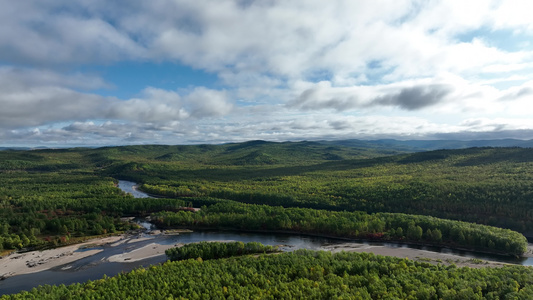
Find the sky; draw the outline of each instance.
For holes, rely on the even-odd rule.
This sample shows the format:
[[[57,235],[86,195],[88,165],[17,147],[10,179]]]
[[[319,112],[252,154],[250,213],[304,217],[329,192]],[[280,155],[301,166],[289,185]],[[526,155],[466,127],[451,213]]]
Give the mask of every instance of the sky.
[[[0,0],[0,146],[93,146],[139,144],[189,144],[238,142],[250,140],[284,141],[393,138],[398,139],[533,139],[533,0],[410,1],[404,0],[204,0],[200,1],[180,0],[127,1],[105,0]]]

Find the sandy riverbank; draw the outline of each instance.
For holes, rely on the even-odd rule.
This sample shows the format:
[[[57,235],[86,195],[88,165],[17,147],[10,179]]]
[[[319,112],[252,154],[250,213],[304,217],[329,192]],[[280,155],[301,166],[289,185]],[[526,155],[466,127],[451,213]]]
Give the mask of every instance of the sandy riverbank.
[[[46,270],[71,263],[76,261],[99,253],[103,251],[102,249],[89,249],[82,251],[76,251],[85,248],[95,248],[99,246],[106,245],[109,247],[117,247],[124,244],[136,243],[148,240],[151,238],[127,235],[119,235],[105,238],[94,239],[78,244],[57,248],[40,251],[34,251],[23,253],[14,253],[0,259],[0,279],[13,276],[38,272]],[[127,252],[109,257],[105,260],[112,262],[132,262],[161,255],[165,255],[165,250],[176,245],[161,245],[153,243],[137,249],[135,245],[131,246],[132,251]],[[176,232],[171,231],[170,234],[178,234],[182,231]]]
[[[77,252],[75,251],[89,245],[99,246],[116,242],[124,238],[124,236],[113,236],[104,238],[89,240],[89,241],[74,245],[40,251],[35,251],[24,253],[14,253],[0,259],[0,277],[3,276],[8,277],[16,275],[25,274],[47,270],[54,267],[70,263],[78,260],[98,253],[102,251],[101,249],[96,249]]]
[[[334,253],[343,251],[350,252],[369,252],[377,255],[390,256],[402,258],[407,258],[411,260],[436,264],[440,263],[446,265],[454,264],[459,267],[464,267],[464,266],[473,268],[490,267],[500,267],[508,264],[500,262],[487,260],[473,259],[454,254],[442,253],[425,250],[409,248],[397,247],[377,246],[359,243],[345,243],[323,247],[323,250],[330,251]],[[524,256],[528,257],[532,257],[533,247],[530,243],[529,252]]]
[[[152,243],[143,247],[121,254],[110,256],[107,260],[111,262],[118,262],[122,263],[133,262],[161,255],[165,255],[165,250],[175,247],[184,245],[183,244],[169,245],[164,245]]]
[[[103,245],[114,247],[127,243],[139,242],[150,238],[141,238],[124,235],[91,240],[80,244],[53,249],[23,253],[16,253],[0,259],[0,277],[9,277],[17,275],[38,272],[59,266],[71,263],[80,259],[100,253],[103,249],[89,249],[85,251],[75,251],[81,248],[89,246],[91,247]],[[505,265],[505,263],[482,260],[474,260],[454,254],[440,253],[425,250],[397,247],[376,246],[360,243],[351,243],[350,242],[322,247],[323,250],[334,252],[346,251],[351,252],[370,252],[379,255],[392,256],[430,263],[454,264],[460,267],[465,266],[476,268],[483,267],[495,267]],[[107,261],[124,263],[133,262],[153,257],[165,255],[165,250],[182,244],[161,245],[161,244],[152,243],[139,248],[132,245],[132,250],[105,258]],[[533,245],[531,244],[527,256],[533,257]]]
[[[176,247],[180,247],[186,244],[181,243],[166,245],[152,243],[145,246],[131,251],[120,254],[114,255],[107,258],[108,262],[117,262],[122,263],[133,262],[162,255],[165,255],[165,250]],[[209,241],[212,242],[234,242],[234,240],[219,240],[217,241]]]

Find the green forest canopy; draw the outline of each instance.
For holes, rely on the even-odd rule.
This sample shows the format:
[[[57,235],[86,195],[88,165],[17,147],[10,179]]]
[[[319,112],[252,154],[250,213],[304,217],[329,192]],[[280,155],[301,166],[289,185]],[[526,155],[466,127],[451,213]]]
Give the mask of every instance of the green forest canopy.
[[[532,195],[533,151],[525,148],[479,148],[412,153],[388,152],[383,149],[347,147],[306,142],[296,143],[271,143],[256,141],[240,144],[184,146],[133,146],[92,149],[72,149],[21,151],[0,151],[0,250],[68,243],[84,237],[118,232],[131,229],[133,225],[121,221],[119,217],[152,215],[162,225],[217,226],[266,230],[287,230],[363,238],[382,238],[427,243],[446,243],[453,246],[520,254],[525,244],[524,237],[509,230],[441,219],[435,217],[482,223],[515,230],[531,235],[533,212]],[[409,261],[362,254],[330,254],[319,252],[300,251],[296,253],[256,258],[243,257],[202,262],[197,260],[172,263],[107,279],[70,286],[45,287],[14,296],[44,299],[44,294],[53,297],[107,297],[114,295],[129,298],[169,295],[189,297],[222,295],[237,297],[254,293],[277,297],[287,296],[317,298],[336,296],[369,298],[381,295],[403,298],[475,299],[481,297],[496,299],[504,294],[523,298],[531,293],[531,268],[517,267],[477,270],[419,264]],[[116,179],[128,179],[141,183],[144,190],[168,198],[136,199],[115,187]],[[189,205],[204,206],[199,214],[178,210]],[[177,283],[169,273],[186,279]],[[247,270],[250,276],[242,278],[237,275]],[[227,289],[212,289],[212,283]]]
[[[166,263],[162,265],[120,274],[114,277],[67,286],[62,285],[53,287],[47,286],[36,288],[28,292],[0,297],[0,299],[136,299],[307,299],[455,299],[529,299],[533,292],[533,269],[519,266],[507,266],[499,268],[458,268],[454,266],[433,265],[399,258],[379,256],[368,253],[336,253],[299,250],[294,252],[277,255],[243,256],[223,259],[207,260],[200,258]]]
[[[383,149],[344,147],[313,142],[279,143],[254,141],[240,144],[184,146],[132,146],[91,149],[70,149],[23,151],[0,151],[0,213],[3,218],[0,224],[0,246],[7,249],[38,245],[44,242],[60,243],[76,237],[110,233],[131,228],[117,219],[126,215],[144,215],[160,211],[174,210],[181,206],[212,204],[220,200],[202,201],[206,197],[258,204],[331,210],[336,211],[390,212],[423,215],[480,223],[517,230],[528,235],[528,228],[533,228],[532,180],[533,168],[533,151],[525,148],[475,148],[459,150],[442,150],[409,154],[387,155]],[[134,199],[114,187],[114,178],[129,179],[142,183],[145,191],[170,198],[164,199]]]

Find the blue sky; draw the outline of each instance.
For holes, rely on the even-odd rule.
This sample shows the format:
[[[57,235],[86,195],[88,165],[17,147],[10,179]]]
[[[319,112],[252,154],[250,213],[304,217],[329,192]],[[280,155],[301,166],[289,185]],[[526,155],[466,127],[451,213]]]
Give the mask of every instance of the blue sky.
[[[189,89],[198,86],[202,86],[210,88],[221,88],[217,83],[217,78],[216,74],[197,69],[175,62],[152,62],[124,61],[106,65],[86,65],[79,68],[80,72],[91,74],[100,77],[110,85],[91,92],[97,93],[102,96],[117,97],[121,99],[127,99],[138,96],[140,91],[139,87],[143,88],[148,86],[167,90]]]
[[[0,0],[0,117],[0,146],[69,146],[90,145],[223,143],[260,139],[272,141],[334,139],[442,139],[533,138],[533,24],[529,14],[533,9],[532,1],[520,0],[498,1],[479,0],[465,1],[380,0],[374,1],[259,1],[225,0],[87,1],[16,1]]]

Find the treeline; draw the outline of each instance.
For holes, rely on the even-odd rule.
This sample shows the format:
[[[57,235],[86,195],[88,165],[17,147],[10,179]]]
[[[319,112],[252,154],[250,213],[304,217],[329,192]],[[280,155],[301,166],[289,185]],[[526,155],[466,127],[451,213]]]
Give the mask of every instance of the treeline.
[[[518,148],[475,148],[459,150],[443,150],[370,159],[332,161],[314,164],[284,165],[282,159],[277,166],[247,166],[241,167],[199,164],[185,168],[174,162],[145,162],[143,170],[126,172],[144,183],[142,188],[151,193],[174,197],[187,197],[207,196],[232,200],[246,203],[333,210],[358,210],[370,213],[381,212],[395,212],[427,215],[508,228],[533,236],[533,184],[533,150]]]
[[[17,294],[4,296],[0,299],[173,299],[179,298],[188,299],[441,299],[445,300],[482,299],[530,299],[533,294],[533,269],[519,266],[506,266],[499,268],[458,268],[454,266],[433,265],[399,258],[379,256],[368,253],[336,253],[299,250],[294,252],[277,255],[244,256],[206,261],[193,259],[167,263],[147,269],[138,269],[128,273],[122,273],[117,276],[79,284],[54,286],[44,286]]]
[[[527,241],[524,236],[511,230],[426,216],[389,213],[368,214],[364,212],[340,212],[299,208],[287,208],[263,205],[251,205],[228,201],[204,207],[200,211],[195,213],[182,211],[178,212],[162,212],[153,214],[152,219],[158,225],[164,227],[179,226],[217,228],[228,228],[240,230],[280,230],[311,234],[327,235],[358,239],[402,241],[472,249],[490,252],[521,256],[527,249]]]
[[[87,172],[70,172],[70,169],[51,172],[34,172],[16,171],[4,173],[0,173],[0,251],[4,250],[62,244],[69,242],[74,237],[78,237],[107,234],[136,228],[129,223],[119,220],[124,216],[145,216],[157,211],[164,210],[172,211],[188,205],[189,201],[177,199],[138,199],[124,193],[117,188],[113,178],[103,178]],[[206,202],[200,202],[203,206]]]
[[[342,211],[389,212],[436,216],[442,218],[481,223],[512,229],[533,235],[533,204],[530,200],[533,195],[533,156],[530,149],[472,149],[439,151],[370,159],[332,161],[325,158],[327,153],[352,158],[357,156],[357,151],[338,148],[332,149],[311,143],[290,143],[286,144],[252,142],[221,147],[209,145],[180,147],[160,146],[142,146],[83,149],[29,151],[0,151],[0,226],[1,248],[11,249],[34,245],[45,240],[61,241],[70,237],[127,230],[129,225],[120,222],[119,216],[145,215],[162,210],[173,211],[192,202],[195,206],[214,203],[205,199],[220,198],[248,203]],[[176,199],[137,199],[120,192],[110,176],[138,181],[146,191]],[[217,158],[237,159],[258,152],[276,156],[276,165],[259,165],[225,164]],[[483,248],[506,248],[493,239],[470,238]],[[427,235],[427,228],[433,232],[434,227],[423,228],[423,235]],[[433,238],[438,239],[438,231],[445,236],[440,228]],[[294,155],[298,155],[298,160],[289,160]],[[307,154],[314,159],[305,160]],[[404,225],[403,232],[410,227]]]
[[[175,261],[189,259],[196,259],[200,258],[204,260],[216,259],[250,254],[269,253],[278,251],[277,247],[262,244],[258,242],[250,242],[246,243],[240,242],[207,242],[203,241],[203,242],[187,244],[182,246],[169,249],[166,250],[165,253],[170,261]]]

